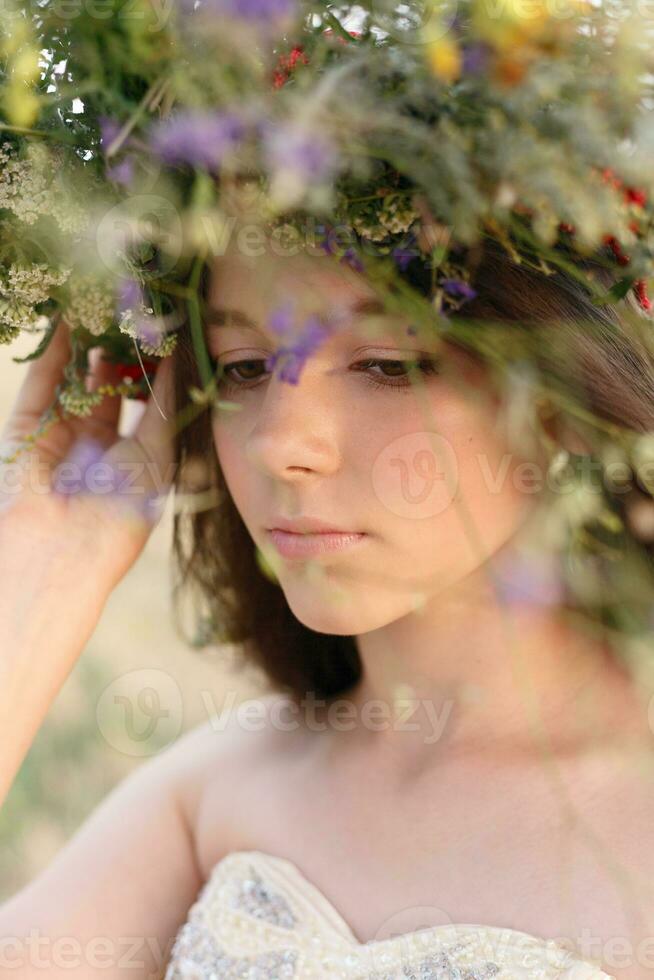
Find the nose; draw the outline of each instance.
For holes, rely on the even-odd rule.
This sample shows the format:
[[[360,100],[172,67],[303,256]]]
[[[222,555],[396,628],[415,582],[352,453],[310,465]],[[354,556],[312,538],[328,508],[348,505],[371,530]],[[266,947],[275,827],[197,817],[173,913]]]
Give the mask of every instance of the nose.
[[[316,475],[328,476],[336,472],[341,464],[338,412],[333,383],[317,365],[309,364],[314,359],[310,357],[304,366],[297,384],[283,381],[275,374],[270,378],[257,420],[250,432],[245,447],[246,457],[265,474],[289,482],[302,481]]]

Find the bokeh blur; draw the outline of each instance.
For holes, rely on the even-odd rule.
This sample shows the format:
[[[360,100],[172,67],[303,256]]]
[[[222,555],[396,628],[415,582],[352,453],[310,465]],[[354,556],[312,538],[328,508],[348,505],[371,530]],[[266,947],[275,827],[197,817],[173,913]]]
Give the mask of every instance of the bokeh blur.
[[[0,901],[15,893],[45,867],[118,781],[189,729],[219,715],[245,699],[267,690],[263,677],[251,667],[244,667],[233,649],[212,647],[195,649],[178,635],[174,627],[170,594],[172,579],[171,562],[172,500],[136,564],[110,596],[96,630],[51,707],[0,812]],[[0,424],[4,424],[27,368],[12,362],[12,357],[25,356],[36,343],[27,333],[9,347],[0,347]],[[121,432],[133,424],[133,413],[142,407],[136,402],[125,402],[121,419]]]

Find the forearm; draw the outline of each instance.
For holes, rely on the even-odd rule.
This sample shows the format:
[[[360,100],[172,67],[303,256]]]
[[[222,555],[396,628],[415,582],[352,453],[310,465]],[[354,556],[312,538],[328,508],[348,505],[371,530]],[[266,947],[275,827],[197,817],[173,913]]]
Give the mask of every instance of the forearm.
[[[109,592],[99,586],[93,576],[88,576],[86,585],[78,582],[73,586],[63,573],[44,572],[40,576],[31,571],[29,578],[16,576],[5,566],[0,577],[0,806],[4,802],[15,777],[52,703],[95,629]],[[0,570],[4,563],[0,555]]]

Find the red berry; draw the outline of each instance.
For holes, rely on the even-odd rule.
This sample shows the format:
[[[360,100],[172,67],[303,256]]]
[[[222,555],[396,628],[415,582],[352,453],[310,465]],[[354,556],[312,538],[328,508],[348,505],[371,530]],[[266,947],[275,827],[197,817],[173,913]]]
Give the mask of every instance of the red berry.
[[[609,235],[605,235],[602,240],[610,246],[617,261],[621,265],[627,265],[631,258],[623,253],[620,242],[613,236]]]
[[[116,366],[117,374],[121,380],[129,378],[136,382],[140,380],[144,377],[143,371],[140,364],[130,364],[118,363]],[[159,361],[144,358],[143,363],[151,382],[154,378]],[[135,390],[134,395],[129,397],[141,400],[146,400],[149,396],[149,392],[138,392],[135,385]]]
[[[649,311],[652,307],[652,303],[647,294],[647,289],[645,279],[639,279],[634,284],[634,288],[639,304],[644,310]]]
[[[625,196],[627,200],[640,206],[644,206],[647,201],[647,197],[646,192],[640,189],[629,187],[631,188],[625,188]]]
[[[615,176],[614,171],[610,168],[605,168],[602,172],[602,177],[605,182],[611,182],[616,189],[621,187],[622,183],[621,179]]]
[[[273,88],[280,88],[289,78],[292,72],[300,59],[304,64],[308,64],[308,58],[301,45],[295,45],[289,53],[282,52],[278,59],[277,67],[273,75]]]

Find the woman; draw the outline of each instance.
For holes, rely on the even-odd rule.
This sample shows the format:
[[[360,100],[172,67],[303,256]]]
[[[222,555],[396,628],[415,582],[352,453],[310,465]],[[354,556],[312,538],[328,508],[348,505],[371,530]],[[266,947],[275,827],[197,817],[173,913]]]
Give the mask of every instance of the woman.
[[[235,713],[221,732],[208,723],[190,732],[114,790],[46,871],[0,908],[6,962],[18,977],[102,976],[232,977],[561,976],[644,980],[653,966],[652,735],[645,698],[599,629],[588,630],[572,614],[570,597],[538,588],[528,601],[515,601],[523,547],[545,548],[539,534],[558,495],[550,483],[537,493],[521,467],[530,460],[546,477],[549,455],[525,422],[517,453],[489,365],[462,344],[432,342],[375,311],[371,286],[335,263],[302,254],[271,267],[232,253],[216,261],[205,279],[205,340],[229,410],[200,414],[175,439],[176,489],[198,488],[197,460],[209,461],[203,480],[219,495],[215,507],[176,519],[176,550],[183,582],[196,588],[223,632],[266,670],[275,691],[254,707],[254,723]],[[151,526],[103,498],[37,493],[23,469],[22,489],[6,500],[1,517],[4,726],[1,777],[7,789],[57,691],[94,628],[107,597],[141,551]],[[571,281],[509,266],[500,249],[488,247],[468,315],[520,325],[559,313],[563,348],[548,337],[541,356],[572,387],[583,388],[597,413],[643,432],[652,426],[654,394],[652,362],[634,338],[585,340],[574,321],[608,322]],[[174,397],[197,378],[190,337],[184,333],[173,360],[163,360],[154,386],[166,423],[151,400],[134,436],[118,440],[115,398],[74,431],[62,422],[33,452],[29,462],[50,472],[82,432],[102,440],[111,465],[148,458],[148,475],[170,473]],[[266,325],[269,312],[291,296],[299,310],[334,326],[306,359],[296,384],[288,384],[266,367],[279,342]],[[60,326],[46,355],[32,366],[2,438],[7,444],[32,428],[68,357],[66,330]],[[583,457],[585,442],[563,417],[542,420],[556,443]],[[106,380],[112,368],[99,362],[93,384]]]

